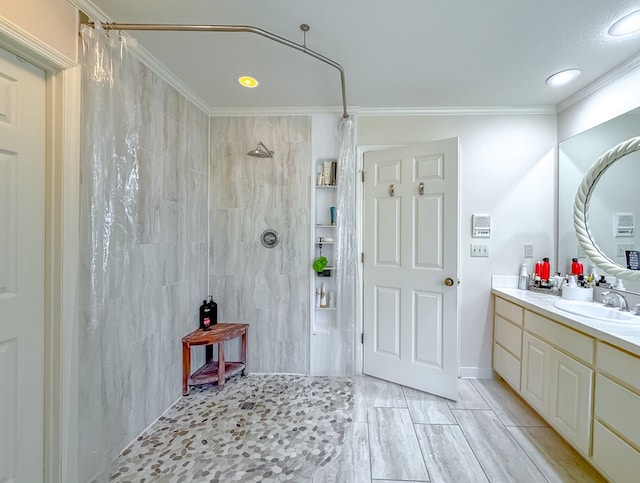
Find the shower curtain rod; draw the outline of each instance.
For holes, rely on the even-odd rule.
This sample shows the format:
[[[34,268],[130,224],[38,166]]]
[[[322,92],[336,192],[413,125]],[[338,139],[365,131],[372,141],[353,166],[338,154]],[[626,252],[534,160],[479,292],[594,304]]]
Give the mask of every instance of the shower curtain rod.
[[[337,69],[340,74],[342,96],[343,114],[343,118],[349,118],[347,110],[345,77],[344,70],[340,64],[306,47],[306,44],[301,45],[279,36],[270,32],[253,26],[233,25],[191,25],[169,24],[137,24],[115,23],[103,23],[102,26],[105,30],[127,30],[150,31],[182,31],[205,32],[242,32],[253,33],[259,35],[306,54]]]

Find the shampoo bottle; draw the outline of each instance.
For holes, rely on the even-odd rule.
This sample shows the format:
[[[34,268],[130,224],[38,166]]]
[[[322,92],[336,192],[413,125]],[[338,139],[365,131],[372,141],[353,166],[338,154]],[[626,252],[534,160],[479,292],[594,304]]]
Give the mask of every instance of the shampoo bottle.
[[[204,301],[200,307],[200,323],[199,325],[202,330],[209,330],[211,327],[211,320],[210,316],[211,310],[209,304],[206,300],[202,300]]]
[[[217,323],[217,303],[214,301],[213,296],[210,295],[209,298],[210,320],[210,325],[216,325]]]
[[[326,308],[328,307],[327,298],[327,294],[325,284],[323,284],[321,290],[320,307],[322,308]]]

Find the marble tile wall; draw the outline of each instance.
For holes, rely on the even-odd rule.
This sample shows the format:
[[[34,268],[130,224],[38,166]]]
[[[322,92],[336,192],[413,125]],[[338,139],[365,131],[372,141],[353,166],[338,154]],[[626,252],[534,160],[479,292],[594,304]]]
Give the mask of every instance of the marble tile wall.
[[[211,119],[210,142],[210,291],[218,304],[218,321],[250,323],[248,335],[248,371],[259,373],[309,373],[309,249],[311,145],[311,118],[304,116],[216,117]],[[267,227],[279,231],[281,244],[274,249],[265,249],[260,242],[260,236]],[[252,158],[245,153],[255,147],[259,140],[275,153],[272,159]],[[228,350],[227,359],[237,354],[237,346]]]
[[[119,233],[112,247],[114,254],[124,254],[106,270],[111,285],[109,298],[99,307],[82,306],[80,310],[78,344],[79,350],[78,481],[89,481],[98,474],[137,436],[181,396],[182,359],[180,338],[198,326],[199,305],[207,293],[208,222],[207,218],[209,117],[180,95],[141,63],[136,63],[134,106],[130,106],[136,114],[136,135],[139,143],[139,183],[135,204],[135,235]],[[87,230],[88,220],[86,215],[81,222],[85,229],[81,257],[86,260],[89,246]],[[86,289],[89,284],[89,269],[85,263],[79,284]],[[202,364],[203,354],[194,351],[193,364]],[[90,314],[102,314],[92,327]]]

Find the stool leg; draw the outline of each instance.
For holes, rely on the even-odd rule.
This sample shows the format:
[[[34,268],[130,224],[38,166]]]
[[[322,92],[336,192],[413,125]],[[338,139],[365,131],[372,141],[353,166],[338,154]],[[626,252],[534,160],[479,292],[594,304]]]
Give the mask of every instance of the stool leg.
[[[243,377],[246,373],[247,351],[247,330],[245,330],[242,335],[241,338],[241,361],[244,365],[241,374]]]
[[[218,391],[222,391],[224,387],[225,379],[225,370],[224,347],[224,343],[219,341],[218,346]]]
[[[183,365],[183,396],[189,395],[190,391],[189,388],[188,381],[190,374],[190,347],[189,343],[183,341],[183,349],[182,353]]]

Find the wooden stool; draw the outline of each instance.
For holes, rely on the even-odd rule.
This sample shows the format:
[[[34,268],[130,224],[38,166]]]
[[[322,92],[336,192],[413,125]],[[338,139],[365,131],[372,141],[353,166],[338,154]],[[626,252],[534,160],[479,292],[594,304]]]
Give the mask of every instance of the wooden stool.
[[[190,391],[190,386],[218,382],[218,390],[223,391],[225,379],[241,372],[243,376],[245,372],[247,351],[247,336],[248,324],[219,323],[206,330],[198,329],[182,338],[183,352],[183,395],[188,395]],[[224,342],[242,336],[241,347],[241,362],[225,361],[224,352]],[[206,355],[205,364],[190,375],[191,367],[191,346],[206,345]],[[218,361],[212,360],[213,351],[212,344],[218,344]]]

